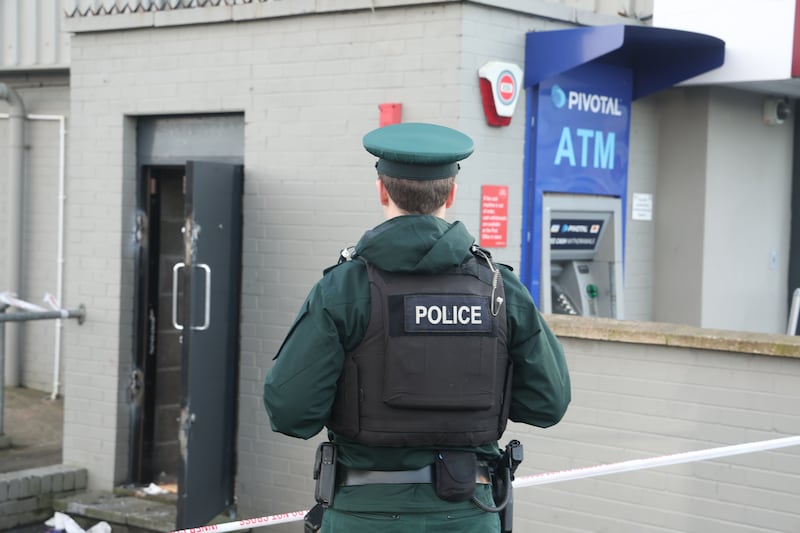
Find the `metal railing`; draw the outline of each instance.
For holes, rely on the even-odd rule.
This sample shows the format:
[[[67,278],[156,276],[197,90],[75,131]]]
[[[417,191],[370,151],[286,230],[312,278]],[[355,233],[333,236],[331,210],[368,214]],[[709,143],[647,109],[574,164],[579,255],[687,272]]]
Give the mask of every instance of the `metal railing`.
[[[4,397],[5,375],[5,322],[21,322],[35,320],[58,319],[73,318],[77,319],[79,324],[82,324],[86,315],[85,308],[82,304],[76,309],[67,309],[35,311],[19,311],[11,313],[5,313],[10,306],[3,302],[0,302],[0,437],[4,437]]]

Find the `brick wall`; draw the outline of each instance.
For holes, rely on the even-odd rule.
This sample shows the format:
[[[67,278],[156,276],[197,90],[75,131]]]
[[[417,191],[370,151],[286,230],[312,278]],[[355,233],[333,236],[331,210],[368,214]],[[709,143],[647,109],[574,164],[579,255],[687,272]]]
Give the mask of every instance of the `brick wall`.
[[[66,329],[65,459],[91,468],[93,485],[108,488],[123,478],[127,443],[124,386],[133,356],[131,324],[134,235],[135,116],[174,113],[245,112],[245,210],[239,451],[241,464],[256,466],[240,468],[241,500],[255,506],[280,470],[291,469],[286,480],[293,490],[308,490],[305,461],[287,465],[274,451],[282,444],[268,433],[266,416],[260,404],[261,384],[270,359],[311,285],[344,246],[354,243],[365,229],[380,221],[380,209],[374,199],[372,157],[361,148],[361,135],[378,125],[378,102],[405,101],[404,121],[429,120],[458,126],[460,5],[405,8],[212,25],[78,34],[72,40],[72,110],[69,172],[68,301],[82,301],[89,312],[85,324]],[[465,171],[465,179],[476,179],[480,169]]]
[[[261,400],[263,378],[306,293],[343,246],[352,244],[382,217],[374,193],[374,159],[361,148],[361,135],[378,125],[378,103],[404,102],[403,121],[435,121],[463,129],[476,138],[478,149],[459,176],[461,187],[453,217],[463,218],[473,232],[477,231],[480,184],[507,184],[516,195],[511,201],[514,212],[521,212],[522,147],[524,136],[524,101],[520,102],[511,128],[487,129],[482,115],[476,69],[487,60],[500,58],[521,63],[526,31],[564,26],[561,22],[455,2],[443,4],[210,24],[76,33],[72,42],[72,108],[69,180],[68,301],[85,303],[89,314],[83,326],[69,325],[65,338],[67,348],[64,459],[89,468],[92,488],[109,488],[124,479],[128,441],[125,384],[132,359],[132,293],[134,240],[135,128],[137,116],[230,112],[245,113],[245,198],[237,491],[240,517],[258,516],[307,508],[312,500],[311,460],[315,444],[272,434]],[[521,219],[509,223],[510,248],[498,252],[499,259],[514,264],[519,261]],[[514,428],[528,441],[540,442],[543,434]],[[518,511],[521,520],[531,520],[523,500]]]
[[[201,25],[78,33],[72,39],[70,158],[69,173],[68,301],[84,302],[89,313],[84,325],[68,327],[64,457],[90,468],[93,486],[107,488],[124,478],[127,441],[124,387],[133,354],[131,325],[134,235],[135,117],[142,115],[225,112],[245,113],[245,199],[239,446],[238,498],[242,509],[278,512],[307,501],[311,486],[307,462],[315,446],[271,434],[261,400],[262,382],[271,360],[309,288],[344,246],[355,243],[364,230],[380,222],[381,212],[375,200],[373,158],[362,149],[361,136],[378,124],[378,103],[403,102],[403,121],[435,121],[463,129],[476,137],[478,150],[461,172],[459,200],[452,214],[477,232],[480,184],[508,184],[513,193],[512,208],[520,212],[524,110],[522,98],[511,128],[488,130],[483,120],[476,69],[486,61],[499,58],[522,63],[525,31],[565,25],[512,11],[499,11],[472,4],[452,3]],[[514,264],[519,262],[521,220],[513,216],[509,226],[509,248],[498,251],[499,259]]]
[[[573,401],[562,423],[544,430],[514,426],[507,436],[516,435],[525,443],[526,460],[519,473],[526,475],[800,435],[800,415],[796,408],[800,399],[800,339],[780,336],[748,336],[740,333],[653,324],[607,323],[600,338],[588,338],[596,323],[590,319],[553,318],[554,328],[564,343],[573,382]],[[796,505],[800,492],[796,479],[800,472],[800,448],[796,447],[523,489],[515,494],[515,519],[522,531],[573,532],[579,531],[745,533],[800,531],[800,513]],[[740,352],[760,350],[753,341],[778,353],[794,353],[793,358]],[[626,337],[626,330],[637,330],[638,342],[608,340]]]
[[[7,473],[0,473],[0,530],[10,529],[17,526],[43,522],[53,516],[53,503],[54,499],[82,491],[87,487],[87,469],[61,465],[55,465]]]

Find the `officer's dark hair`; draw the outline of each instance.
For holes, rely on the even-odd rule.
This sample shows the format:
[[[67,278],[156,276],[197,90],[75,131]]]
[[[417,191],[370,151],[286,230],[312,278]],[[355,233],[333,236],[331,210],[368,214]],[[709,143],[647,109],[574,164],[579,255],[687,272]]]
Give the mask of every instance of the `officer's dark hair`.
[[[394,203],[401,209],[410,214],[431,214],[444,205],[455,183],[455,177],[449,177],[440,179],[428,180],[399,179],[384,175],[378,175]]]

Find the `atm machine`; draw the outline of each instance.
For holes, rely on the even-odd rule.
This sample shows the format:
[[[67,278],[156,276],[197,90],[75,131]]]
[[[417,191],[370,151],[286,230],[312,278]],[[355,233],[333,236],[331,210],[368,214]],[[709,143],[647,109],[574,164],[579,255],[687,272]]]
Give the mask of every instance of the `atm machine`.
[[[621,207],[621,198],[607,196],[545,193],[543,197],[542,212],[542,239],[540,299],[540,306],[544,312],[585,316],[603,317],[624,319],[623,284],[623,269]]]

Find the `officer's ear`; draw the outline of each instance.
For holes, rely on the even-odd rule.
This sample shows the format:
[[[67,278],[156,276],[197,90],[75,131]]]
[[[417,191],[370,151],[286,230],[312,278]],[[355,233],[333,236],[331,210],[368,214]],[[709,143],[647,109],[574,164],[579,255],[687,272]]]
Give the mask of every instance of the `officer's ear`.
[[[385,207],[389,205],[389,195],[383,182],[379,177],[376,181],[376,187],[378,192],[380,204]]]
[[[454,182],[450,192],[449,193],[446,200],[445,204],[445,208],[449,208],[453,205],[457,187],[457,183]]]

